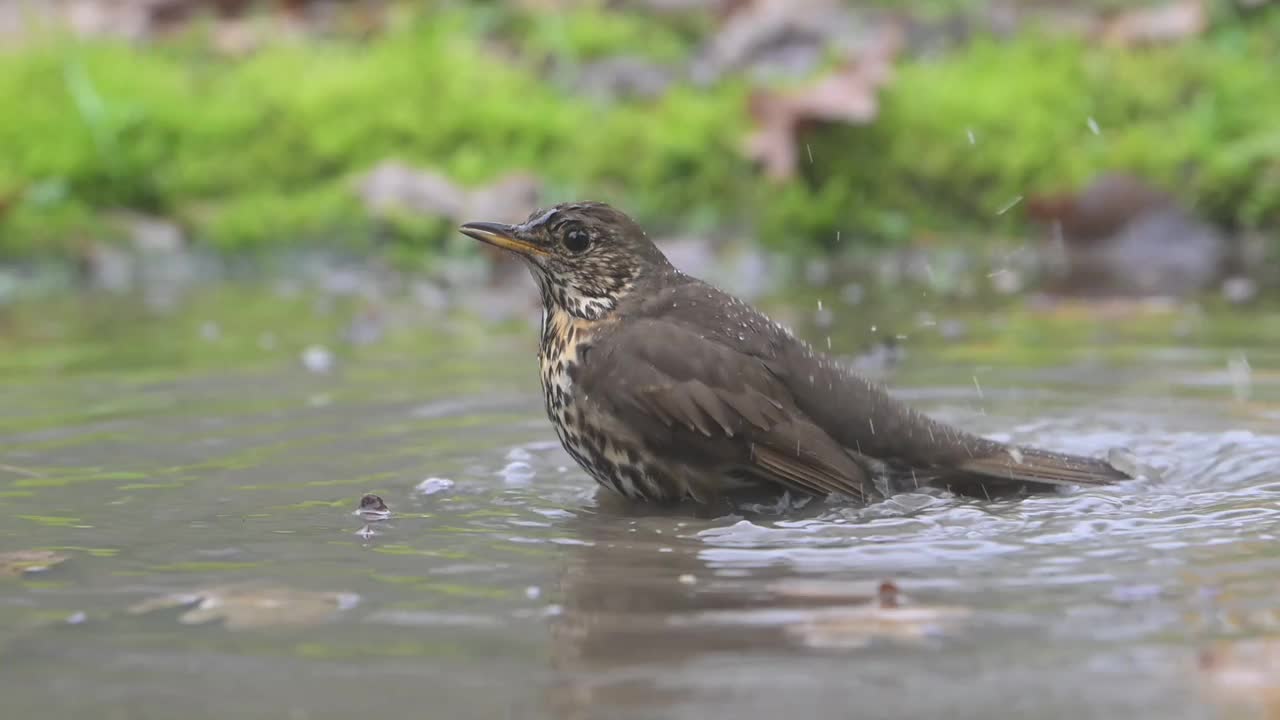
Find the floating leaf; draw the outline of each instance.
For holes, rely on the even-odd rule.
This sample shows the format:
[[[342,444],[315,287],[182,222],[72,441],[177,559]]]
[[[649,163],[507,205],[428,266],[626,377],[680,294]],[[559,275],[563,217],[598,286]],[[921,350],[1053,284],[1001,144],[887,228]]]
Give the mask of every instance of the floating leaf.
[[[40,572],[65,561],[69,556],[52,551],[44,550],[20,550],[0,553],[0,577],[16,577],[31,573]]]
[[[1280,718],[1280,641],[1275,638],[1260,639],[1222,643],[1204,650],[1200,654],[1199,668],[1210,694],[1225,705],[1251,706],[1261,711],[1261,718]]]
[[[130,613],[141,614],[176,607],[193,606],[178,618],[183,624],[198,624],[221,620],[227,629],[236,630],[266,627],[310,625],[325,622],[340,612],[355,606],[359,598],[354,593],[304,591],[285,587],[251,583],[212,587],[176,593],[138,603],[130,608]]]

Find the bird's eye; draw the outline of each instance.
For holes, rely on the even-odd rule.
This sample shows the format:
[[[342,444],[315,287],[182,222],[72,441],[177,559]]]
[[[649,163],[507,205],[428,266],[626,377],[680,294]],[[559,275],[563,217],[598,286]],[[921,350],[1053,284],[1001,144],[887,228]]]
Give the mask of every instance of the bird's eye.
[[[563,236],[563,246],[571,253],[580,253],[586,250],[589,246],[591,242],[591,238],[588,232],[584,229],[580,227],[570,228]]]

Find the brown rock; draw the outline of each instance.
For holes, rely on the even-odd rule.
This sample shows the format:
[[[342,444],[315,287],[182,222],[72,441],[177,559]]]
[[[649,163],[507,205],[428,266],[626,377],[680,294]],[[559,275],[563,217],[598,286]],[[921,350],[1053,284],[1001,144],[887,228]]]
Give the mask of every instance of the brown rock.
[[[1231,261],[1231,244],[1224,234],[1180,205],[1173,196],[1129,175],[1107,174],[1096,179],[1080,192],[1032,196],[1027,203],[1028,215],[1049,227],[1052,276],[1049,289],[1056,294],[1103,296],[1186,296],[1206,289],[1220,282]]]

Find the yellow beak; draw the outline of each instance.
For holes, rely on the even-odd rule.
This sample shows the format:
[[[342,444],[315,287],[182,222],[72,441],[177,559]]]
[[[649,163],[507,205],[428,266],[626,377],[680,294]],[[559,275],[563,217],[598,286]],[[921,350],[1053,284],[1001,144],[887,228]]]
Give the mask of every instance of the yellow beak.
[[[515,227],[503,224],[486,222],[471,222],[461,226],[460,231],[469,237],[494,246],[528,256],[545,256],[550,254],[539,246],[517,237]]]

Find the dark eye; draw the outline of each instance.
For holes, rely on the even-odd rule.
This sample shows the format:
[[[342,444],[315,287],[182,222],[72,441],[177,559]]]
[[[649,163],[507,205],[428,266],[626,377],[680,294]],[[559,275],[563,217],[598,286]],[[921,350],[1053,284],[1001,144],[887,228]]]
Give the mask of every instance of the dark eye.
[[[588,232],[584,229],[580,227],[572,227],[566,231],[563,237],[563,246],[571,253],[580,253],[586,250],[589,246],[591,242],[591,238]]]

